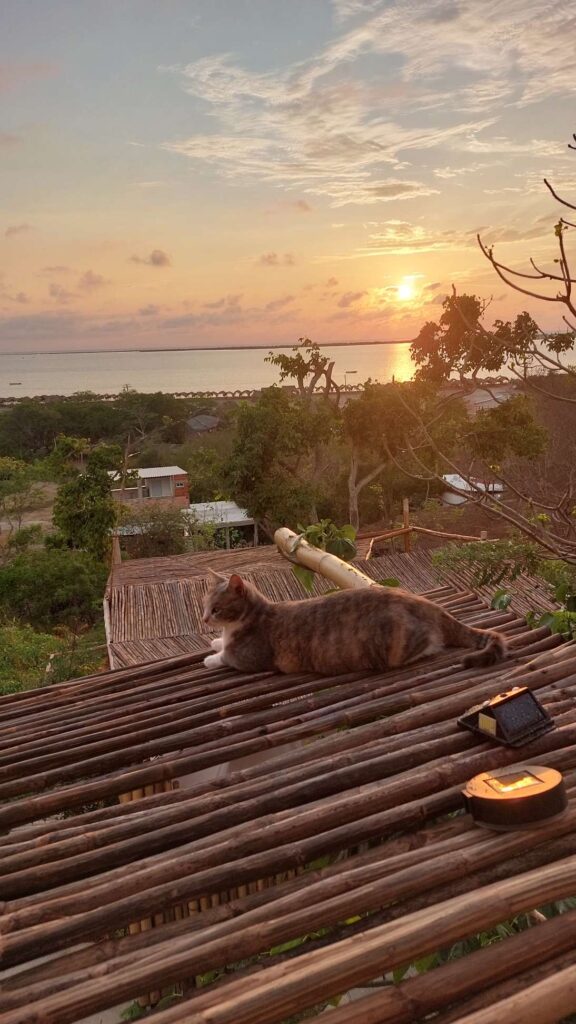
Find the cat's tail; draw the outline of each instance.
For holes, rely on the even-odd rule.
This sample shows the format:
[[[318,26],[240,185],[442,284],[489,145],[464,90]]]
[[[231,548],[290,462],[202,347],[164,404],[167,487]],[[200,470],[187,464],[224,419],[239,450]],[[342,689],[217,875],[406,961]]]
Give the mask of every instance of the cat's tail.
[[[474,653],[467,654],[463,659],[463,667],[483,667],[497,663],[505,659],[508,654],[507,646],[501,634],[493,630],[485,630],[467,626],[451,616],[447,615],[447,623],[445,619],[445,634],[444,639],[447,646],[472,648]]]

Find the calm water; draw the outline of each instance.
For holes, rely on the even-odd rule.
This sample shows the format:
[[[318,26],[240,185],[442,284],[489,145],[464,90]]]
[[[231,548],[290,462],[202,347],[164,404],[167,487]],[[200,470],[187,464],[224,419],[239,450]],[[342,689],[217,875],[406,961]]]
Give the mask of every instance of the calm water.
[[[256,389],[278,381],[278,370],[264,361],[267,349],[236,349],[223,350],[165,351],[0,355],[0,397],[50,395],[69,395],[79,391],[91,391],[97,393],[118,393],[125,385],[142,392],[172,392]],[[410,360],[408,343],[323,347],[323,352],[336,361],[335,380],[343,385],[346,370],[349,384],[364,382],[368,377],[385,382],[393,378],[406,379],[412,376],[413,368]]]

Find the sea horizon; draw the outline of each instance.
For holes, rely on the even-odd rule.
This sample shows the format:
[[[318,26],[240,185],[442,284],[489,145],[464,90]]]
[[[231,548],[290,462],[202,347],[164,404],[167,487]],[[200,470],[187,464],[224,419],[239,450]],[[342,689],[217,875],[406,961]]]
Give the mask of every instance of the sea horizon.
[[[293,345],[259,345],[223,346],[207,348],[133,349],[66,351],[0,354],[0,399],[67,396],[86,391],[103,395],[117,394],[127,387],[143,392],[185,393],[226,392],[257,390],[279,382],[279,369],[265,359],[267,351],[292,351]],[[335,362],[334,378],[337,384],[361,383],[368,379],[386,382],[392,379],[410,379],[415,369],[409,354],[409,342],[374,342],[321,344],[321,351]]]

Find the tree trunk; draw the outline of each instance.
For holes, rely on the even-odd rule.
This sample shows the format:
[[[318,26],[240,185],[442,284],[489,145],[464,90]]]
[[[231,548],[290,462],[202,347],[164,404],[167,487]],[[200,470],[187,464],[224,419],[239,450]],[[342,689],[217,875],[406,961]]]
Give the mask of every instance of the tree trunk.
[[[359,490],[357,485],[358,465],[358,458],[354,447],[351,454],[349,475],[348,478],[349,504],[349,522],[357,531],[359,528],[359,515],[358,498]]]

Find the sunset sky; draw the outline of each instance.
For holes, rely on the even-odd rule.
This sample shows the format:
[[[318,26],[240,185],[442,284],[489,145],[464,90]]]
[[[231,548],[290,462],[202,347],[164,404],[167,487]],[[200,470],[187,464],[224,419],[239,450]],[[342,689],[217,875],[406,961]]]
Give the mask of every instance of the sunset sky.
[[[529,256],[550,263],[555,254],[553,228],[560,211],[541,183],[544,176],[576,203],[576,154],[566,147],[576,129],[576,5],[564,0],[124,0],[0,0],[0,352],[294,343],[301,334],[319,341],[410,339],[427,319],[436,319],[450,286],[493,298],[490,316],[508,318],[528,307],[544,327],[561,326],[561,308],[551,303],[534,304],[503,286],[482,256],[474,239],[477,231],[511,264],[527,270]]]

